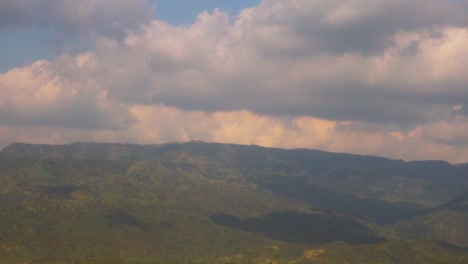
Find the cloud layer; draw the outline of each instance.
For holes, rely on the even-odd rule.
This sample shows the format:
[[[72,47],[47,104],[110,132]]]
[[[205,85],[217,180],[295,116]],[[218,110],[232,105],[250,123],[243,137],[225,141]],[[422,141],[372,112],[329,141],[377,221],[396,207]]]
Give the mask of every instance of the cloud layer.
[[[55,8],[43,8],[39,16],[31,11],[37,1],[8,1],[0,3],[0,26],[23,26],[34,23],[91,34],[94,48],[86,52],[63,54],[49,61],[39,61],[27,67],[13,69],[0,76],[0,134],[3,139],[0,145],[19,140],[37,142],[62,143],[76,141],[119,141],[143,143],[192,140],[196,139],[284,147],[307,147],[335,151],[380,155],[408,159],[443,159],[455,162],[468,162],[468,74],[468,7],[461,2],[444,0],[401,0],[395,1],[373,0],[291,1],[265,0],[258,6],[245,9],[235,19],[218,10],[201,13],[191,26],[178,27],[150,18],[153,10],[142,1],[55,1],[40,1]],[[1,16],[3,10],[13,10],[19,16]],[[81,6],[72,5],[82,5],[83,10],[71,16],[66,15]]]
[[[0,28],[5,27],[25,27],[36,26],[48,28],[56,28],[71,35],[76,34],[97,34],[117,38],[123,37],[128,29],[136,29],[142,24],[151,21],[155,11],[153,7],[147,6],[147,1],[143,0],[65,0],[2,0],[0,4]]]

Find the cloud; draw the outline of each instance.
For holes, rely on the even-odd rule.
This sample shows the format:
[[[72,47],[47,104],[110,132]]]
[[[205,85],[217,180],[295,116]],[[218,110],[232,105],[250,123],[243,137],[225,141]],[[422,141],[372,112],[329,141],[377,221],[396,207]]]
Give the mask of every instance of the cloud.
[[[445,145],[451,146],[455,146],[468,147],[468,135],[467,131],[468,127],[468,116],[458,116],[455,120],[451,121],[443,121],[426,125],[421,129],[422,136],[434,142]]]
[[[382,17],[399,17],[398,23],[391,24],[392,30],[372,30],[366,33],[380,39],[391,39],[393,44],[381,46],[378,50],[364,45],[352,50],[352,38],[359,39],[360,35],[344,36],[344,31],[327,33],[335,36],[332,40],[323,34],[302,32],[296,28],[299,22],[295,20],[305,16],[317,17],[310,25],[321,25],[330,13],[342,6],[343,1],[290,1],[286,2],[266,1],[258,7],[244,10],[234,23],[230,23],[228,15],[217,10],[212,13],[202,13],[194,24],[188,27],[175,27],[156,20],[146,26],[143,31],[130,34],[123,44],[105,42],[97,50],[104,68],[100,70],[100,77],[113,89],[108,92],[111,97],[128,103],[163,104],[187,110],[214,111],[246,110],[265,115],[308,116],[336,120],[358,120],[377,123],[393,123],[407,128],[418,122],[429,122],[441,120],[450,115],[452,106],[467,101],[466,85],[468,79],[464,71],[468,66],[468,28],[461,26],[463,20],[457,5],[438,1],[433,3],[454,14],[435,15],[433,9],[421,5],[421,11],[413,15],[397,14],[401,10],[385,1],[372,2],[370,12],[376,8],[375,15],[358,13],[354,15],[370,25],[386,23],[375,19]],[[326,49],[336,42],[350,49],[337,52]],[[403,8],[415,9],[414,2],[400,1]],[[366,30],[366,25],[359,24],[360,30]],[[350,1],[358,3],[363,5],[366,1]],[[345,37],[351,38],[341,41],[337,40]],[[316,46],[318,41],[326,44]]]
[[[147,6],[147,1],[141,0],[82,0],[78,1],[60,0],[44,0],[40,1],[32,0],[2,0],[0,3],[0,27],[25,27],[38,26],[48,28],[56,28],[71,35],[84,33],[87,34],[91,33],[114,38],[121,38],[125,35],[126,30],[138,28],[141,24],[149,22],[154,16],[155,9]]]
[[[35,125],[27,127],[12,127],[0,125],[0,146],[14,141],[53,144],[83,141],[104,142],[126,142],[144,144],[194,140],[246,144],[255,144],[270,147],[295,148],[309,148],[340,152],[385,156],[398,159],[441,159],[453,162],[466,162],[468,158],[467,145],[460,146],[454,139],[458,137],[464,137],[463,126],[467,125],[466,120],[460,120],[452,122],[444,122],[427,126],[419,126],[412,130],[405,133],[384,129],[380,129],[364,123],[342,122],[337,122],[309,117],[283,118],[259,115],[246,111],[239,111],[208,113],[197,111],[186,111],[161,105],[133,105],[130,110],[136,120],[129,129],[113,130],[100,130],[76,129]],[[440,138],[449,139],[443,143]]]
[[[218,10],[201,13],[191,26],[175,26],[150,18],[143,1],[82,1],[84,9],[73,16],[65,16],[79,1],[44,1],[44,5],[56,4],[52,10],[41,11],[26,18],[0,16],[0,26],[39,23],[95,34],[93,49],[83,53],[66,54],[22,68],[13,69],[0,76],[0,134],[17,133],[6,138],[19,140],[68,142],[73,141],[119,141],[141,143],[191,140],[195,139],[292,148],[305,147],[336,151],[383,155],[409,159],[433,158],[468,162],[468,145],[465,137],[468,95],[468,48],[468,9],[462,2],[437,0],[399,0],[395,1],[373,0],[290,1],[266,0],[256,7],[245,9],[235,19]],[[41,10],[35,0],[1,3],[6,9],[28,14],[31,7]],[[43,19],[43,12],[55,15]]]
[[[101,88],[99,84],[90,79],[82,82],[67,78],[48,62],[44,61],[38,61],[32,65],[22,68],[13,69],[4,74],[0,75],[0,118],[0,124],[15,126],[29,126],[33,125],[44,126],[55,126],[69,128],[94,129],[119,129],[127,127],[134,121],[133,117],[128,113],[127,109],[114,102],[108,100],[105,90]],[[92,54],[82,54],[76,58],[76,65],[70,67],[79,67],[93,58]],[[68,65],[72,62],[67,60]]]
[[[303,0],[281,1],[270,0],[264,2],[257,8],[245,14],[243,23],[249,28],[254,28],[254,35],[263,47],[261,49],[276,55],[282,50],[278,43],[292,42],[296,45],[301,44],[303,52],[314,53],[324,53],[341,54],[346,53],[379,54],[394,44],[393,37],[400,32],[430,30],[439,27],[463,27],[467,25],[466,10],[460,8],[461,4],[450,1],[430,0],[417,0],[413,1],[403,0],[390,1],[380,0],[373,1],[365,0],[330,0],[307,1]],[[282,42],[270,42],[266,40],[272,34],[285,37]],[[280,47],[279,51],[275,46]]]

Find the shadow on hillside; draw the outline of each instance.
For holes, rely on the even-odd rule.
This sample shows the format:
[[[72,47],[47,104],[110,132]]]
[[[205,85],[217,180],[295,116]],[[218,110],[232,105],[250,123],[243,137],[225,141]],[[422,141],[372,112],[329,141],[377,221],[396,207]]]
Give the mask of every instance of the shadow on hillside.
[[[446,203],[438,207],[443,210],[445,208],[453,211],[462,213],[464,212],[468,212],[468,190],[465,190],[465,191]]]
[[[82,187],[71,185],[63,185],[59,186],[43,186],[39,187],[39,191],[45,194],[64,197],[69,197],[72,193],[81,189]]]
[[[209,218],[215,223],[244,231],[264,234],[266,236],[273,239],[296,243],[315,245],[336,241],[341,241],[356,245],[377,243],[386,241],[384,239],[373,235],[368,227],[351,218],[338,216],[328,216],[316,214],[307,214],[296,212],[283,212],[279,213],[273,213],[260,218],[250,218],[243,220],[229,214],[221,213],[213,215]]]
[[[260,185],[275,193],[288,198],[304,202],[323,210],[328,210],[355,215],[375,222],[379,224],[388,224],[416,217],[432,212],[433,209],[423,207],[415,204],[390,202],[388,201],[357,197],[347,193],[338,192],[333,190],[327,189],[315,184],[307,184],[307,177],[289,177],[291,178],[282,177],[285,179],[277,178],[272,178],[265,182],[256,182]]]
[[[110,213],[105,215],[111,226],[120,225],[128,226],[136,228],[141,230],[142,231],[147,231],[150,229],[150,225],[139,219],[127,212],[119,209],[120,210],[115,210]]]
[[[454,250],[458,250],[468,252],[468,247],[460,247],[456,245],[452,244],[442,241],[436,241],[437,244],[442,247],[447,249]]]

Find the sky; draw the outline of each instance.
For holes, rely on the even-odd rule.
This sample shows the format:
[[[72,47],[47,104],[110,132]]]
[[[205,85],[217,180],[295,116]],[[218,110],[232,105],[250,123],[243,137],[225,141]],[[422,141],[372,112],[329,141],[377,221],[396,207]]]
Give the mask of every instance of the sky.
[[[269,147],[318,149],[327,151],[374,155],[407,160],[437,159],[457,163],[468,163],[468,1],[464,0],[241,0],[236,1],[142,0],[0,0],[0,148],[14,142],[61,144],[76,142],[118,142],[148,144],[194,140],[259,145]]]

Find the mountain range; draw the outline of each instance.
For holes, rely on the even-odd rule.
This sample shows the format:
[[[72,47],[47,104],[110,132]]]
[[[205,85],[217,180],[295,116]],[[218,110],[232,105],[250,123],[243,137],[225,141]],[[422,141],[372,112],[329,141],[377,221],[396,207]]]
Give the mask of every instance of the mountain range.
[[[303,149],[284,149],[193,141],[193,142],[152,145],[81,143],[62,145],[38,145],[14,143],[0,151],[0,263],[459,263],[468,263],[468,164],[452,164],[442,161],[407,161],[368,156]]]

